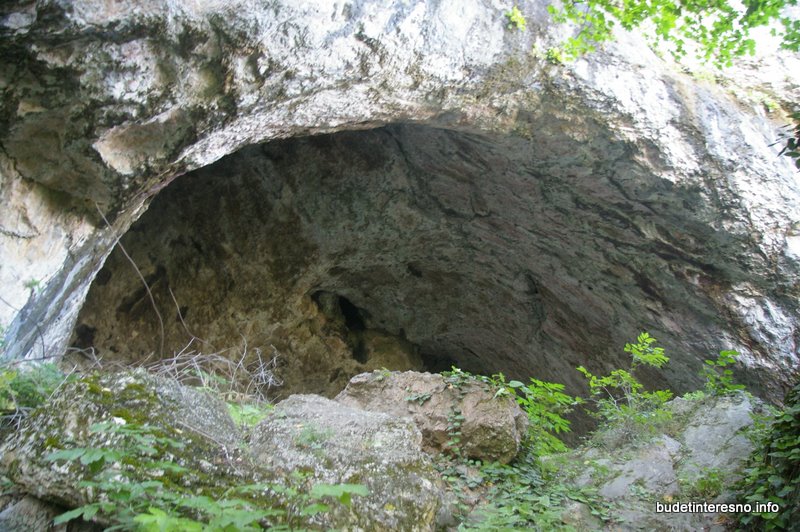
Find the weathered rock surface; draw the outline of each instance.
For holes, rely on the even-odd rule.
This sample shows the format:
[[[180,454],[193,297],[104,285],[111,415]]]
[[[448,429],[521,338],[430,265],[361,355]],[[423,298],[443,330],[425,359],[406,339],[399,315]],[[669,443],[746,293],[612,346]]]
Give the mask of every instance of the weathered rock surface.
[[[440,477],[421,448],[421,434],[411,420],[351,408],[317,396],[293,396],[277,405],[272,415],[252,429],[246,442],[233,422],[224,403],[213,395],[140,371],[100,377],[89,377],[63,386],[50,401],[38,409],[0,446],[0,473],[12,481],[20,492],[71,508],[98,501],[104,489],[79,484],[84,480],[99,481],[112,473],[117,482],[157,482],[177,496],[229,497],[238,487],[255,485],[293,486],[302,494],[319,484],[362,484],[370,490],[367,496],[353,496],[352,506],[331,504],[331,510],[312,517],[293,515],[293,525],[343,529],[421,531],[434,530],[445,502]],[[100,463],[101,473],[77,460],[48,460],[52,452],[75,449],[126,451],[127,455]],[[40,508],[34,499],[25,499],[0,514],[0,523],[50,519],[56,510]],[[93,424],[105,422],[141,430],[183,446],[152,443],[120,432],[91,430]],[[301,503],[279,491],[262,490],[261,504],[281,510]],[[159,464],[164,461],[186,469],[176,473]],[[146,456],[133,453],[142,446],[153,446]],[[101,513],[97,518],[101,524],[110,524]],[[311,502],[306,502],[291,511],[299,512]],[[25,530],[43,530],[47,527],[34,526]]]
[[[365,484],[369,490],[368,496],[354,498],[350,511],[325,516],[325,525],[370,530],[434,530],[442,501],[442,486],[436,481],[438,477],[421,448],[422,435],[410,420],[345,406],[319,396],[307,395],[294,395],[276,405],[274,413],[255,428],[249,442],[256,465],[277,473],[308,472],[314,481],[332,484]]]
[[[150,425],[158,428],[162,436],[187,443],[191,451],[171,458],[191,471],[188,478],[194,481],[201,477],[218,475],[221,479],[241,477],[227,457],[232,457],[240,443],[238,431],[222,401],[198,390],[140,372],[134,372],[83,379],[66,385],[48,402],[28,416],[20,430],[12,434],[0,448],[0,471],[22,490],[37,497],[72,507],[80,506],[92,500],[91,489],[79,487],[79,482],[89,478],[89,470],[74,463],[60,464],[48,460],[46,456],[58,450],[77,448],[113,448],[124,436],[111,432],[94,432],[92,426],[99,423]],[[138,470],[134,474],[146,477],[153,472]],[[198,470],[204,474],[192,477]],[[131,467],[117,464],[121,468]]]
[[[456,414],[463,416],[459,430],[461,439],[459,446],[465,456],[483,461],[507,463],[517,455],[521,442],[527,433],[528,423],[527,417],[514,400],[507,397],[493,398],[493,392],[475,381],[458,385],[448,384],[441,374],[410,372],[376,372],[356,375],[336,398],[337,402],[371,411],[386,413],[396,417],[407,417],[412,419],[422,433],[424,449],[433,453],[452,451],[448,444],[452,437],[452,416]]]
[[[0,514],[0,530],[7,532],[30,532],[34,531],[61,532],[98,532],[103,529],[90,523],[82,522],[72,522],[67,524],[57,525],[51,524],[54,518],[64,512],[63,508],[42,501],[31,496],[26,496],[5,508]]]
[[[666,504],[673,502],[688,503],[737,503],[736,496],[731,490],[737,480],[741,478],[745,463],[754,445],[745,433],[753,424],[752,413],[763,413],[763,404],[744,394],[737,394],[732,396],[689,401],[678,397],[668,404],[674,416],[669,434],[663,434],[644,444],[632,443],[607,448],[602,446],[585,449],[571,456],[571,469],[580,471],[575,480],[576,486],[594,486],[603,498],[613,503],[612,524],[608,528],[614,530],[674,530],[678,531],[725,530],[719,523],[721,515],[714,513],[656,513],[655,502]],[[567,517],[577,519],[583,524],[594,522],[590,515],[580,519],[580,511]]]
[[[503,13],[508,6],[490,0],[456,6],[435,1],[389,2],[146,2],[137,10],[95,0],[63,3],[14,0],[0,6],[0,202],[0,282],[3,287],[0,323],[7,328],[5,357],[62,355],[89,287],[117,239],[174,177],[217,162],[182,181],[143,224],[138,260],[150,281],[169,281],[180,307],[190,301],[189,328],[213,345],[228,349],[246,335],[251,345],[267,350],[281,328],[290,332],[286,358],[298,357],[316,391],[329,379],[346,381],[359,366],[320,364],[328,352],[345,361],[346,344],[308,325],[311,295],[320,290],[340,295],[364,312],[366,327],[407,341],[429,359],[451,360],[468,369],[581,384],[577,364],[599,373],[622,364],[621,345],[645,328],[662,341],[673,360],[664,378],[678,392],[696,386],[700,358],[726,347],[743,352],[742,379],[776,398],[797,365],[800,189],[790,163],[775,156],[776,125],[761,109],[743,105],[721,87],[683,75],[649,51],[636,34],[572,65],[554,65],[531,51],[555,45],[566,30],[548,25],[544,2],[520,2],[530,31],[508,32]],[[105,357],[124,349],[112,332],[118,323],[143,324],[142,339],[158,326],[135,291],[109,324],[82,323],[87,334],[97,327],[98,348]],[[784,59],[777,101],[798,101],[797,57]],[[170,353],[186,344],[168,290],[162,301]],[[231,277],[218,262],[239,261]],[[170,261],[171,248],[190,261]],[[238,302],[225,313],[229,292]]]
[[[17,532],[39,530],[52,530],[55,532],[62,532],[66,531],[66,526],[52,527],[52,520],[64,510],[43,502],[31,496],[26,496],[20,500],[0,512],[0,530],[12,532]]]

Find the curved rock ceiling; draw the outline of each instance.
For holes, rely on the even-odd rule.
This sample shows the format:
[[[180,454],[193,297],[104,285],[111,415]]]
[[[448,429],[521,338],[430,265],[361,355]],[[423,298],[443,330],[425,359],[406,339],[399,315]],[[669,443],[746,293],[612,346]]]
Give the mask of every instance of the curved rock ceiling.
[[[736,217],[726,217],[723,199],[696,185],[682,186],[656,176],[634,158],[634,146],[611,137],[599,125],[587,122],[583,143],[546,124],[531,124],[529,138],[474,133],[409,124],[281,141],[249,147],[182,178],[165,190],[121,241],[151,286],[166,327],[166,353],[180,352],[194,335],[208,342],[190,346],[198,351],[257,349],[280,354],[278,371],[288,391],[336,393],[353,373],[394,364],[354,360],[346,324],[315,306],[319,294],[334,294],[352,304],[367,330],[409,343],[428,367],[445,367],[451,362],[472,370],[566,382],[575,390],[582,378],[574,368],[582,363],[599,372],[627,365],[622,347],[644,329],[660,339],[672,359],[666,371],[649,379],[681,391],[697,384],[701,358],[725,347],[744,344],[767,360],[776,355],[730,308],[731,290],[772,267],[748,252],[750,234],[736,230]],[[95,347],[108,361],[137,359],[161,349],[158,319],[133,267],[118,251],[99,274],[78,321],[77,347]],[[780,380],[756,372],[743,375],[754,385],[770,389]],[[793,310],[797,301],[778,287],[775,298]],[[770,341],[794,342],[771,329]],[[734,297],[747,298],[740,287]]]

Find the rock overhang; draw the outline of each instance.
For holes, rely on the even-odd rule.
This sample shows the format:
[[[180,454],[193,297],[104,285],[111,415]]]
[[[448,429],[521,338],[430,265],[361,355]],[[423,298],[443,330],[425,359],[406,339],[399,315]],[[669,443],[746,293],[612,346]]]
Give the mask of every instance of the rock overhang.
[[[159,198],[123,242],[151,281],[174,287],[176,299],[190,298],[192,330],[214,331],[230,343],[245,330],[263,345],[277,345],[284,355],[324,357],[326,349],[307,337],[307,322],[323,321],[310,329],[323,332],[326,321],[308,303],[318,293],[337,294],[360,312],[364,327],[398,337],[413,345],[431,367],[443,359],[476,371],[565,382],[579,391],[581,378],[574,368],[584,363],[606,370],[627,365],[621,347],[643,329],[662,340],[672,358],[671,369],[647,379],[683,391],[697,385],[702,358],[732,344],[739,347],[748,331],[729,306],[742,281],[767,268],[758,255],[740,253],[750,245],[751,233],[719,228],[726,220],[696,184],[677,185],[636,160],[637,146],[595,126],[590,142],[572,139],[561,131],[560,123],[541,121],[529,136],[467,132],[418,124],[396,124],[369,130],[283,140],[247,148],[180,179]],[[106,302],[127,299],[122,287],[139,296],[140,314],[151,312],[126,258],[111,259],[128,279],[120,285],[108,284],[91,293],[81,324],[96,330],[93,320],[104,321],[110,337],[135,335],[141,319],[122,316],[108,324]],[[148,328],[145,341],[132,341],[133,351],[149,352],[157,331]],[[760,355],[776,346],[748,343]],[[215,316],[212,309],[223,307],[237,318]],[[174,323],[177,351],[183,325]],[[747,289],[757,291],[768,287],[751,280]],[[340,380],[360,369],[355,364],[339,376]],[[339,344],[330,350],[331,358],[342,357]],[[757,313],[758,298],[750,298],[750,310]]]
[[[408,122],[362,133],[387,156],[406,157],[383,146],[375,131],[391,131],[418,155],[410,161],[433,213],[459,220],[435,234],[430,243],[452,242],[446,233],[483,239],[487,246],[505,235],[536,259],[530,276],[518,261],[490,256],[480,279],[451,273],[476,259],[465,246],[464,254],[425,261],[413,253],[390,268],[371,257],[373,272],[364,273],[351,256],[349,269],[320,274],[307,290],[330,288],[416,342],[427,336],[427,352],[455,354],[465,366],[496,359],[487,369],[523,374],[531,367],[520,359],[535,357],[537,374],[559,380],[590,351],[618,366],[620,345],[644,327],[679,352],[665,378],[679,389],[696,383],[696,362],[722,346],[742,350],[752,383],[771,390],[796,368],[796,261],[788,250],[798,216],[798,188],[794,173],[767,148],[774,128],[763,118],[741,108],[715,88],[669,71],[635,36],[625,36],[621,44],[570,66],[554,65],[530,52],[531,42],[546,43],[556,38],[551,28],[537,27],[527,34],[505,31],[501,6],[488,3],[454,9],[428,2],[398,3],[363,2],[334,8],[319,2],[231,9],[231,4],[150,4],[135,14],[86,1],[65,9],[12,3],[4,8],[3,47],[14,60],[4,65],[3,164],[3,202],[13,200],[15,190],[29,203],[57,188],[78,199],[78,207],[29,210],[37,229],[27,239],[20,207],[2,221],[10,260],[2,276],[14,309],[3,315],[9,326],[9,357],[58,352],[63,348],[87,288],[117,238],[142,213],[152,197],[178,174],[207,165],[243,147],[273,139],[328,133],[317,142],[335,145],[351,134],[334,132]],[[467,283],[493,295],[480,302],[475,294],[432,307],[453,317],[447,342],[431,340],[442,323],[423,314],[409,327],[410,311],[391,310],[402,294],[383,283],[407,275],[423,283],[426,265],[450,294]],[[615,243],[602,283],[587,274],[586,260],[572,241],[590,250],[592,231]],[[44,247],[63,255],[41,271],[42,291],[28,295],[23,278]],[[467,326],[465,315],[480,315],[506,298],[516,319],[483,327]],[[525,224],[510,223],[522,198],[543,200],[552,205]],[[548,341],[530,343],[532,323],[545,323]],[[555,231],[544,240],[535,233],[544,221]],[[347,288],[346,273],[372,290]],[[509,199],[508,206],[491,187],[500,182]],[[110,228],[95,214],[95,200],[108,217]],[[367,161],[378,156],[351,149],[352,154]],[[525,9],[539,12],[545,6],[526,2]],[[607,300],[626,301],[608,311]],[[448,155],[428,152],[449,145]],[[728,139],[743,139],[738,150]]]

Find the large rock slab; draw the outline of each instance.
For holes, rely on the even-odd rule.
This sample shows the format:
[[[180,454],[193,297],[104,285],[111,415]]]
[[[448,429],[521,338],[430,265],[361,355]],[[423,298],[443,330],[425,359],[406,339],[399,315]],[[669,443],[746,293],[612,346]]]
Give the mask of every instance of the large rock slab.
[[[176,453],[167,457],[189,470],[185,481],[192,483],[218,485],[244,476],[231,460],[240,444],[240,434],[223,401],[202,391],[181,385],[175,382],[138,371],[97,377],[89,377],[64,385],[50,400],[24,420],[23,425],[0,446],[0,473],[6,476],[23,492],[70,507],[77,507],[93,501],[97,494],[90,488],[80,486],[81,481],[91,479],[94,473],[76,462],[59,463],[48,460],[48,455],[57,451],[77,448],[110,449],[118,446],[124,437],[118,433],[93,431],[92,426],[99,423],[153,427],[159,436],[186,443],[190,452]],[[153,472],[120,462],[111,466],[132,474],[133,478],[148,479]]]
[[[426,531],[435,529],[438,512],[442,506],[442,487],[435,471],[421,448],[422,435],[410,420],[349,407],[319,396],[307,395],[294,395],[277,404],[271,416],[254,428],[249,445],[257,467],[268,469],[274,473],[299,471],[308,473],[314,481],[332,484],[363,484],[370,490],[367,496],[354,498],[350,512],[335,511],[323,517],[323,525],[370,530]]]
[[[448,383],[442,375],[416,372],[395,372],[377,371],[356,375],[336,398],[339,403],[377,412],[383,412],[394,416],[411,418],[422,432],[424,448],[430,452],[438,453],[455,451],[449,444],[456,429],[460,433],[458,447],[465,456],[484,461],[507,463],[517,455],[521,442],[527,436],[528,418],[514,400],[506,396],[496,398],[488,386],[476,381],[462,383],[458,385]],[[456,413],[464,417],[458,428],[453,428],[453,417]]]

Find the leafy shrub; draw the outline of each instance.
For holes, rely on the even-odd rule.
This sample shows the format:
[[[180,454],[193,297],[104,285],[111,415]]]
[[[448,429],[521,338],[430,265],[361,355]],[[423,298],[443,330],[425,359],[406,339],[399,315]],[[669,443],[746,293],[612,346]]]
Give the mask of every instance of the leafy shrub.
[[[28,408],[34,408],[44,403],[57,388],[67,380],[67,376],[53,363],[45,363],[15,370],[11,365],[6,365],[0,368],[0,411],[11,411]]]
[[[740,484],[739,489],[746,501],[752,504],[771,502],[777,504],[780,510],[775,513],[758,512],[738,515],[739,523],[749,530],[793,530],[800,521],[800,381],[787,395],[785,410],[777,414],[763,446],[755,451],[751,458],[751,467],[747,469],[746,476]]]
[[[726,350],[720,352],[716,360],[705,359],[701,375],[706,378],[705,389],[708,394],[714,396],[720,396],[729,395],[745,388],[744,385],[735,384],[733,378],[733,371],[728,367],[735,363],[735,359],[739,354],[735,351]]]
[[[721,493],[725,484],[725,477],[724,472],[718,469],[707,467],[691,478],[680,478],[678,479],[682,496],[687,499],[702,500],[712,500]]]
[[[618,369],[605,376],[595,376],[583,366],[577,368],[588,380],[592,400],[597,406],[597,412],[592,414],[609,422],[623,440],[631,440],[644,431],[649,434],[671,419],[671,413],[663,406],[673,396],[669,390],[659,390],[651,392],[644,391],[644,386],[633,374],[638,367],[645,366],[661,368],[670,360],[664,354],[663,348],[655,346],[657,340],[645,332],[641,332],[634,344],[626,344],[624,351],[631,354],[632,360],[629,370]]]
[[[529,435],[534,453],[537,457],[566,451],[568,447],[558,438],[559,434],[571,431],[569,422],[564,416],[568,414],[576,404],[580,404],[580,399],[564,394],[564,384],[547,382],[532,378],[530,384],[526,385],[519,381],[510,381],[507,386],[516,392],[515,397],[518,403],[527,414],[530,421]]]
[[[507,381],[502,372],[490,376],[474,375],[453,366],[452,371],[442,373],[446,383],[458,388],[469,382],[478,382],[486,385],[496,398],[506,396],[513,398],[527,414],[530,421],[528,439],[528,446],[532,446],[537,457],[564,451],[568,449],[558,437],[559,434],[570,431],[570,421],[564,418],[581,399],[564,394],[564,384],[541,381],[530,377],[530,385],[516,380]],[[460,438],[460,423],[458,423],[456,436]]]

